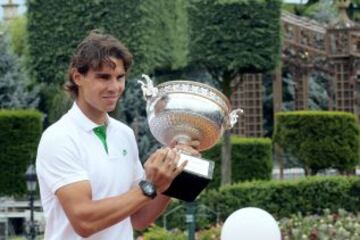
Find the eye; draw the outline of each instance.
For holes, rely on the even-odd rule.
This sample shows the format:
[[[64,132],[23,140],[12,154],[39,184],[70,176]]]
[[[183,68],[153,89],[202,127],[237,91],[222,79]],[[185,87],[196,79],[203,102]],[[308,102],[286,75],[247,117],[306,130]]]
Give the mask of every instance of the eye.
[[[117,78],[118,81],[125,81],[125,75],[119,75]]]
[[[109,74],[99,73],[97,75],[96,73],[96,78],[103,80],[109,80],[110,79],[110,75]]]

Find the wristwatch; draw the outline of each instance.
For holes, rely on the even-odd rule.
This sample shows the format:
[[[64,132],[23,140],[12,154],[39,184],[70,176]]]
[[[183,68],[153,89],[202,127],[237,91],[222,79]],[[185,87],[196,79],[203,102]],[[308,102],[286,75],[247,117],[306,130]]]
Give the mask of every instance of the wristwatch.
[[[139,183],[139,185],[144,195],[152,199],[154,199],[155,198],[157,194],[156,192],[156,188],[154,184],[147,180],[141,180]]]

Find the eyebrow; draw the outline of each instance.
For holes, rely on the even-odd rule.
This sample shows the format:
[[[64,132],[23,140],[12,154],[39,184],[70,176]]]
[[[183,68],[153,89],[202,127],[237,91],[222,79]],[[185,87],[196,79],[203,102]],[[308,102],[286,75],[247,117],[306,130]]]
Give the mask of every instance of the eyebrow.
[[[97,72],[95,73],[96,77],[101,78],[109,78],[111,75],[112,74],[100,72]],[[121,74],[120,74],[116,77],[119,78],[125,77],[125,75],[127,74],[123,73]]]

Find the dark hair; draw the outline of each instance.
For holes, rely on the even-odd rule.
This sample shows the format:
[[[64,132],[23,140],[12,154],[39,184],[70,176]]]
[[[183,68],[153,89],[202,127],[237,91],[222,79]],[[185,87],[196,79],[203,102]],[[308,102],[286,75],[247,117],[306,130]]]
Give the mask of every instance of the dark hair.
[[[76,98],[78,94],[78,87],[72,78],[72,74],[75,68],[80,74],[86,75],[90,69],[97,69],[101,68],[104,64],[111,67],[115,67],[114,63],[109,59],[112,57],[123,60],[126,73],[130,70],[132,63],[133,59],[132,55],[128,49],[117,39],[111,35],[99,33],[98,31],[92,31],[77,47],[74,54],[71,59],[68,71],[68,79],[65,85],[65,89],[72,97]]]

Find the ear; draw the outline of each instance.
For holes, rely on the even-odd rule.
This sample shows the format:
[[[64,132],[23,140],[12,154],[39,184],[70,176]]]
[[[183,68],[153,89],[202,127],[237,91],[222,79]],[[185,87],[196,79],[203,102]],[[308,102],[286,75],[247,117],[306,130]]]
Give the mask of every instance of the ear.
[[[74,82],[77,86],[80,86],[82,81],[81,80],[83,79],[83,75],[81,73],[80,74],[76,68],[73,68],[71,71],[72,78]]]

